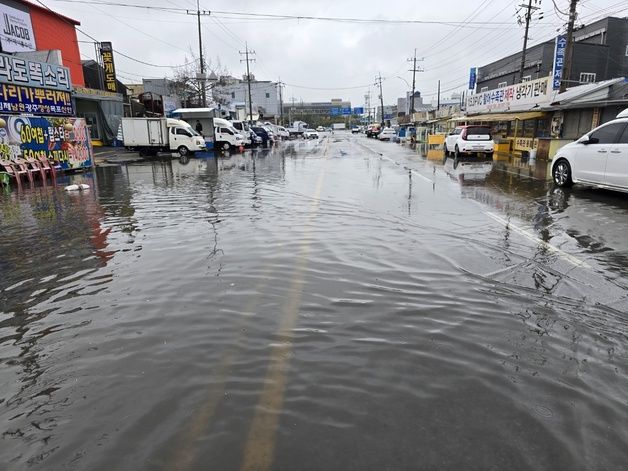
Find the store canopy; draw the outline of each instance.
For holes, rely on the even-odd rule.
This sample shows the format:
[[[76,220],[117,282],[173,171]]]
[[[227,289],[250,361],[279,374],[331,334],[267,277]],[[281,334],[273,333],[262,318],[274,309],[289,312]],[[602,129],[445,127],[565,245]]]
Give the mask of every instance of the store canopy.
[[[478,122],[488,122],[511,121],[517,120],[522,121],[532,119],[537,119],[545,117],[547,113],[540,111],[529,111],[531,112],[507,113],[491,113],[472,116],[460,117],[450,119],[451,122],[463,122],[467,121]]]

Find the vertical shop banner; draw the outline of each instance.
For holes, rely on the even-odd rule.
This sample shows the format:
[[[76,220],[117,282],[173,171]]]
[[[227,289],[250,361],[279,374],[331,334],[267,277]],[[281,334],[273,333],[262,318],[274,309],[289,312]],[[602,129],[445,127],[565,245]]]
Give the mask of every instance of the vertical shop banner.
[[[118,91],[117,90],[115,68],[113,56],[112,42],[101,42],[101,54],[103,63],[105,79],[105,87],[107,91],[114,92]]]
[[[32,51],[36,50],[35,39],[30,14],[21,10],[16,9],[4,4],[0,4],[0,11],[2,18],[0,28],[0,43],[3,52],[13,52]]]
[[[477,68],[472,68],[470,69],[469,82],[468,89],[470,90],[474,90],[476,85],[477,75]]]
[[[5,128],[0,128],[0,158],[12,160],[17,157],[36,158],[46,158],[52,161],[59,162],[63,169],[75,169],[88,168],[92,166],[92,150],[88,127],[85,120],[80,118],[36,117],[0,115],[7,124]]]
[[[567,40],[565,35],[561,35],[556,37],[555,46],[553,68],[553,84],[552,89],[556,90],[560,89],[563,68],[566,50]]]

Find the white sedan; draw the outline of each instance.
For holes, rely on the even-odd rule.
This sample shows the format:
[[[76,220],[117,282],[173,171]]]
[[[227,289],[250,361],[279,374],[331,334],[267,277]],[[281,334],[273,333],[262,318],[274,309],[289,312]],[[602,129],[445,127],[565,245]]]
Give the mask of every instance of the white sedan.
[[[318,139],[319,137],[318,133],[316,130],[312,129],[306,129],[303,133],[303,137],[306,139]]]
[[[574,183],[584,183],[610,189],[628,192],[628,108],[619,114],[616,119],[602,125],[589,132],[575,142],[570,143],[558,150],[552,161],[552,178],[555,184],[561,187],[570,186]]]
[[[389,140],[393,139],[396,135],[395,129],[391,128],[384,128],[378,136],[379,141],[380,140]]]

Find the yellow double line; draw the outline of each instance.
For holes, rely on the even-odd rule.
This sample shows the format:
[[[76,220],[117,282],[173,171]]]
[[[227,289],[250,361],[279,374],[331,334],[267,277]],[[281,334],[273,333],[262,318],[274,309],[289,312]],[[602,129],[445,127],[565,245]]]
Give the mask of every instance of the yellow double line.
[[[259,400],[254,418],[251,424],[245,449],[242,467],[242,471],[265,471],[271,468],[273,461],[276,434],[279,417],[283,404],[287,379],[288,366],[292,351],[293,335],[293,330],[297,323],[305,280],[305,272],[309,261],[310,245],[306,232],[302,242],[297,263],[288,294],[287,300],[282,309],[282,315],[278,330],[282,342],[273,346],[270,354],[269,365],[265,380],[265,385]],[[306,228],[311,231],[311,223],[317,212],[320,204],[320,197],[325,173],[329,141],[327,141],[323,154],[322,166],[318,176],[314,197],[310,207]]]
[[[291,354],[293,330],[297,323],[310,247],[305,237],[302,243],[287,299],[281,310],[282,315],[278,329],[282,342],[272,347],[269,360],[269,367],[264,381],[265,386],[260,397],[250,429],[245,448],[242,470],[268,470],[272,465],[274,451],[276,430],[285,392],[287,368]],[[198,457],[197,440],[203,434],[220,403],[224,399],[231,366],[235,363],[239,354],[237,342],[233,342],[212,373],[212,385],[200,407],[194,411],[194,416],[180,436],[177,447],[166,468],[181,471],[189,470],[193,467]],[[318,211],[326,164],[329,142],[327,141],[323,154],[324,158],[318,177],[313,200],[311,204],[306,227],[310,229],[312,220]],[[257,284],[254,292],[261,293],[273,271],[269,269],[262,277],[263,281]],[[248,313],[253,311],[260,301],[256,298],[248,302],[243,312]]]

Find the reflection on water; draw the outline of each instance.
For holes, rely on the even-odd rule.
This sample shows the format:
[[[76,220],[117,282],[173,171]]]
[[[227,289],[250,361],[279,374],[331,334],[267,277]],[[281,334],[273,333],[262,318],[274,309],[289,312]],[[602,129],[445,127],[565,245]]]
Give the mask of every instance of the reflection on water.
[[[626,292],[626,200],[585,191],[556,191],[543,182],[500,170],[494,162],[461,164],[420,159],[414,151],[390,145],[392,164],[349,138],[337,136],[316,142],[292,141],[270,149],[204,158],[155,160],[125,166],[100,168],[90,179],[91,191],[70,194],[57,187],[0,195],[0,362],[1,469],[239,469],[246,462],[256,469],[414,469],[417,462],[427,469],[621,469],[627,459],[628,430],[626,324],[621,302]],[[575,266],[542,244],[531,243],[510,225],[496,225],[484,212],[493,211],[546,241],[585,259],[589,267]]]

